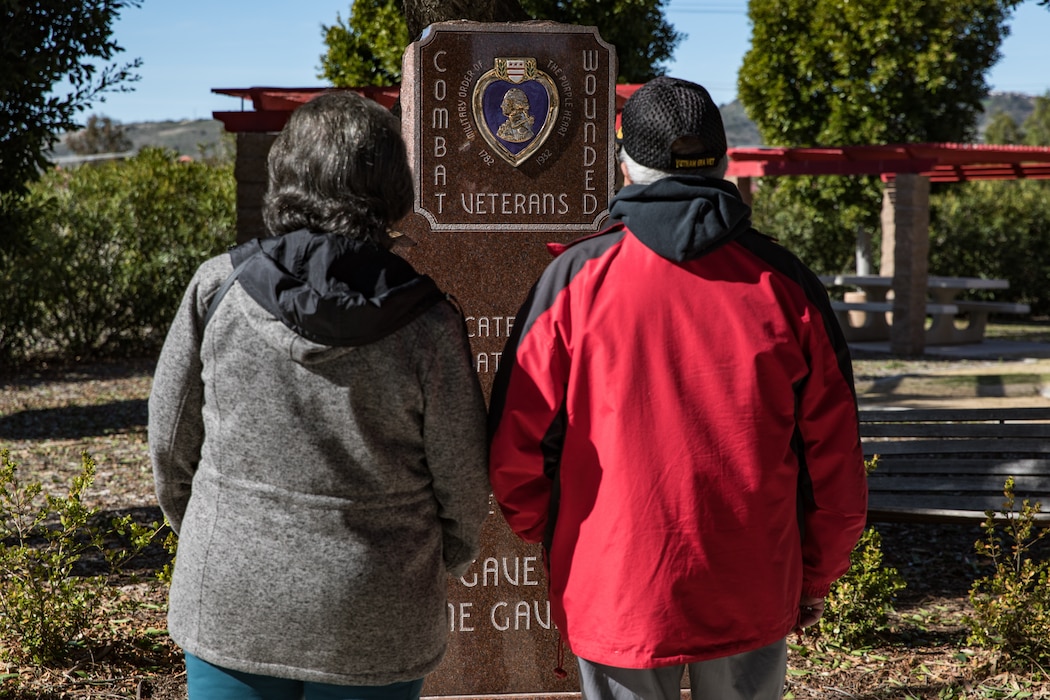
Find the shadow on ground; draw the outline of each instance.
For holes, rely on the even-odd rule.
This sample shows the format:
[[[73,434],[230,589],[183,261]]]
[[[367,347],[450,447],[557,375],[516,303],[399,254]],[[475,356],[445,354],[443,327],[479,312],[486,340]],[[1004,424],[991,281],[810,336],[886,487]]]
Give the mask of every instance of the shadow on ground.
[[[106,404],[27,410],[0,417],[0,440],[73,439],[127,432],[138,428],[145,429],[148,415],[146,399],[130,399]]]

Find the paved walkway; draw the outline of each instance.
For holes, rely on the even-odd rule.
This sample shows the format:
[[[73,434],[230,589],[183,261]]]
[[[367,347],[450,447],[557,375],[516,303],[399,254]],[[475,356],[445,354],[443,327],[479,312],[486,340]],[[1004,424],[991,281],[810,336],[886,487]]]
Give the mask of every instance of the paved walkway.
[[[876,408],[1050,406],[1050,343],[991,340],[979,344],[929,347],[922,358],[899,358],[890,353],[888,343],[851,343],[860,408]]]

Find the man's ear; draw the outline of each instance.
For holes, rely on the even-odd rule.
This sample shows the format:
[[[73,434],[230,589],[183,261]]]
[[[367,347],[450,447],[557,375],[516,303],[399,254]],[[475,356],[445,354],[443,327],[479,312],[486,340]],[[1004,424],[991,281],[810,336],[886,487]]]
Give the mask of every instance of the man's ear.
[[[624,186],[633,184],[628,172],[627,164],[621,161],[619,165],[620,170],[623,176],[623,182]]]

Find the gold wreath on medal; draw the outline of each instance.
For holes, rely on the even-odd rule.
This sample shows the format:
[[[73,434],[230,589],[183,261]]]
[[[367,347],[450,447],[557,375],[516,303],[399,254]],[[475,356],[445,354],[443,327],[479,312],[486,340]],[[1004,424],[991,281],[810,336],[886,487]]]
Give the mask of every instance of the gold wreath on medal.
[[[496,57],[493,68],[481,76],[473,91],[472,110],[479,131],[486,142],[505,161],[516,167],[537,152],[550,135],[556,125],[559,106],[558,92],[551,77],[537,68],[536,59],[531,57]]]

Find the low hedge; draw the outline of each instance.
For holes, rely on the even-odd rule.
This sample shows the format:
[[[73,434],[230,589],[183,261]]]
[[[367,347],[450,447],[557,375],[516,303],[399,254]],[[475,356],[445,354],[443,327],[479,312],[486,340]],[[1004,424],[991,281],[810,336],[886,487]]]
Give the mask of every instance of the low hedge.
[[[0,216],[12,228],[0,243],[0,272],[6,281],[0,315],[0,364],[12,368],[43,360],[67,361],[154,353],[159,347],[193,272],[202,261],[227,249],[235,240],[236,188],[232,165],[180,160],[174,152],[149,147],[128,160],[48,172],[23,197],[0,199]]]

